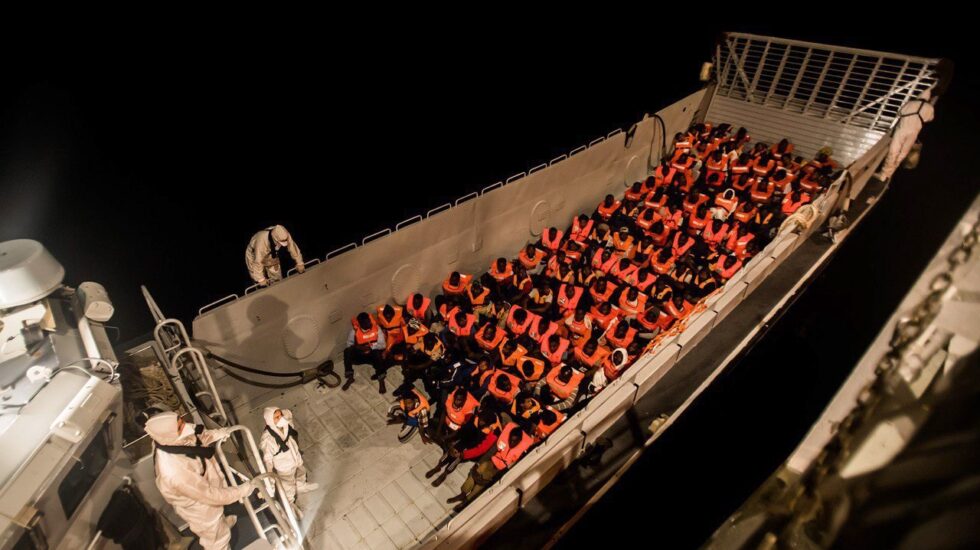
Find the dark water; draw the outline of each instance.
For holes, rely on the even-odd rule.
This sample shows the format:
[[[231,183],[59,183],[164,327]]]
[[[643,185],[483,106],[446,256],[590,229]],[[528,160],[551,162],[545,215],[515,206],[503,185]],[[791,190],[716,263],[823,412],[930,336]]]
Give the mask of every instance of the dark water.
[[[658,25],[656,38],[623,36],[573,45],[564,38],[533,48],[513,35],[505,46],[487,37],[488,53],[470,52],[463,37],[375,36],[372,49],[349,44],[324,51],[298,39],[280,43],[181,45],[130,51],[119,45],[96,51],[79,46],[11,61],[0,94],[0,240],[31,238],[42,241],[66,267],[68,283],[97,280],[110,290],[124,341],[152,328],[138,286],[146,283],[166,314],[190,321],[201,305],[250,285],[242,257],[251,233],[275,222],[288,226],[308,257],[316,256],[559,155],[613,129],[628,125],[695,90],[700,63],[709,58],[719,25],[710,24],[679,33],[670,25]],[[975,157],[974,73],[964,56],[972,53],[968,35],[952,32],[933,40],[859,29],[819,33],[749,25],[740,30],[956,59],[959,65],[950,98],[941,102],[919,172],[899,175],[895,187],[824,274],[758,349],[724,375],[633,471],[631,480],[610,495],[568,540],[574,547],[612,521],[642,521],[675,547],[696,546],[781,461],[810,424],[978,188],[964,159]]]

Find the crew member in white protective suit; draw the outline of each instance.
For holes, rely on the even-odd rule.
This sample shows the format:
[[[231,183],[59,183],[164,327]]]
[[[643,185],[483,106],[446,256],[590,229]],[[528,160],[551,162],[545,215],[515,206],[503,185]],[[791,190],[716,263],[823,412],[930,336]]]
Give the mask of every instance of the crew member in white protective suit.
[[[298,443],[298,434],[292,423],[292,413],[287,409],[281,409],[273,407],[266,407],[263,413],[266,425],[260,440],[260,447],[265,465],[267,471],[276,473],[282,484],[287,497],[291,501],[295,501],[296,495],[316,490],[320,486],[315,483],[308,483],[306,479],[307,473]]]
[[[223,507],[246,497],[253,492],[262,478],[254,478],[248,483],[236,486],[227,486],[214,456],[214,444],[228,437],[229,433],[226,429],[205,430],[184,422],[175,412],[162,412],[147,420],[144,431],[155,441],[154,457],[157,487],[163,497],[188,524],[192,532],[199,537],[200,545],[206,550],[221,550],[229,548],[231,536],[230,527],[238,519],[233,516],[225,517]]]
[[[281,225],[276,225],[257,232],[251,239],[246,251],[246,265],[252,279],[261,286],[265,286],[283,279],[281,264],[279,256],[281,249],[285,248],[295,262],[297,271],[303,273],[305,268],[300,250],[288,231]]]
[[[893,134],[888,153],[879,171],[875,176],[880,180],[885,181],[891,178],[894,172],[909,153],[911,147],[915,144],[917,137],[924,125],[934,119],[934,109],[930,90],[924,90],[917,99],[908,102],[899,110],[899,120]]]

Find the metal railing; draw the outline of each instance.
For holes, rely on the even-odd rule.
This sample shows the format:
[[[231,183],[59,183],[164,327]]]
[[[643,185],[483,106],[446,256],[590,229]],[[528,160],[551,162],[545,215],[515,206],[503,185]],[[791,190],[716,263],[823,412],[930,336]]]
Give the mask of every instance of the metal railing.
[[[228,424],[229,418],[212,377],[203,352],[192,346],[190,338],[182,322],[176,319],[163,319],[156,324],[153,333],[154,339],[162,351],[170,366],[172,372],[178,375],[185,386],[189,380],[192,387],[198,388],[201,383],[206,389],[195,391],[193,395],[200,402],[200,397],[207,396],[211,401],[212,412],[207,413],[198,407],[199,412],[206,414],[216,425],[223,426]]]
[[[886,133],[897,123],[901,106],[936,84],[938,59],[919,57],[738,33],[728,33],[716,47],[714,59],[717,83],[717,95],[806,116],[838,121],[843,124]]]
[[[236,432],[242,432],[246,443],[245,448],[248,458],[253,463],[248,466],[259,472],[258,476],[266,476],[265,483],[258,487],[259,496],[263,503],[256,508],[253,504],[249,496],[244,497],[241,501],[256,532],[262,539],[271,543],[280,542],[286,550],[298,550],[302,545],[303,535],[293,505],[288,499],[281,481],[273,474],[267,472],[251,431],[246,426],[237,425],[227,428],[230,435]],[[229,483],[237,479],[248,483],[249,477],[231,467],[222,447],[225,440],[215,443],[216,454],[224,471],[226,480]],[[267,526],[262,525],[258,514],[267,510],[272,514],[274,521]],[[268,533],[276,531],[280,541],[270,541]]]
[[[443,204],[427,211],[425,215],[420,214],[409,218],[395,225],[394,229],[386,228],[366,236],[359,243],[353,242],[332,251],[327,254],[322,261],[325,262],[344,253],[365,245],[374,240],[382,238],[409,226],[456,207],[476,198],[525,178],[532,174],[554,165],[586,150],[601,144],[614,137],[625,133],[622,128],[616,128],[605,135],[600,136],[586,144],[572,149],[569,153],[560,155],[548,162],[540,164],[524,172],[520,172],[481,189],[464,195],[452,202]],[[244,289],[243,294],[232,293],[199,308],[198,316],[229,303],[234,302],[247,295],[262,289],[260,285],[254,284]],[[317,257],[305,263],[305,265],[312,265],[322,263]],[[284,279],[294,275],[297,269],[293,268],[286,272]]]

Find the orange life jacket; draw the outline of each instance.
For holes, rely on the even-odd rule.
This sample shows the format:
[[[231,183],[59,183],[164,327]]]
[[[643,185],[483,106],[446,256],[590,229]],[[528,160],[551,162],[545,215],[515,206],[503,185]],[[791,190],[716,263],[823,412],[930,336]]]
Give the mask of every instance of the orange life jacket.
[[[654,199],[657,195],[657,191],[651,191],[645,199],[643,205],[648,208],[658,209],[666,204],[668,197],[667,193],[660,193],[660,199]]]
[[[560,243],[563,236],[563,231],[556,229],[554,238],[553,239],[549,237],[551,228],[543,230],[541,238],[543,246],[553,252],[558,250],[560,247]]]
[[[511,403],[520,390],[520,384],[521,380],[517,377],[504,371],[495,369],[484,375],[491,374],[492,376],[487,387],[487,391],[499,401],[505,404]],[[505,377],[509,379],[511,383],[511,389],[505,392],[498,387],[498,381],[501,377]]]
[[[561,370],[561,366],[555,366],[546,376],[547,383],[553,395],[562,400],[567,399],[579,385],[583,378],[584,374],[572,368],[572,374],[568,382],[562,382],[557,378]]]
[[[778,160],[781,160],[783,156],[791,154],[794,150],[794,144],[788,143],[785,150],[781,152],[779,149],[779,144],[777,143],[770,146],[770,153],[772,157]]]
[[[541,359],[528,356],[523,356],[517,361],[518,365],[518,371],[527,382],[536,382],[543,376],[545,368],[545,362]],[[527,365],[531,365],[531,373],[530,375],[525,372]]]
[[[371,326],[366,330],[362,329],[357,320],[356,316],[352,318],[352,325],[355,332],[355,343],[362,346],[374,344],[378,339],[379,335],[378,331],[379,329],[378,325],[373,316],[369,315]]]
[[[614,200],[610,206],[606,207],[604,199],[597,207],[597,211],[604,221],[608,221],[616,211],[620,208],[621,204],[620,200]]]
[[[675,258],[672,254],[666,261],[660,262],[659,254],[650,259],[651,268],[657,273],[661,275],[667,274],[674,267]]]
[[[512,266],[510,262],[506,262],[504,271],[499,271],[497,267],[497,261],[493,261],[491,265],[489,271],[492,278],[498,283],[504,283],[508,279],[512,278],[514,274]]]
[[[681,225],[683,217],[683,213],[682,209],[677,209],[673,211],[668,208],[665,216],[658,214],[658,219],[662,221],[665,227],[671,229],[675,229]]]
[[[635,316],[644,310],[646,305],[647,295],[640,293],[637,294],[636,304],[630,304],[628,298],[628,292],[623,291],[621,294],[619,300],[619,307],[625,316]]]
[[[713,249],[724,240],[727,235],[729,227],[727,223],[722,223],[717,231],[714,230],[714,223],[708,223],[705,227],[701,234],[702,238],[709,247],[709,248]]]
[[[523,324],[518,324],[514,317],[514,313],[521,308],[515,305],[510,310],[507,317],[506,322],[507,327],[510,332],[516,336],[523,335],[530,325],[535,315],[529,311],[525,310],[527,313],[527,317]]]
[[[663,165],[658,165],[654,171],[653,178],[654,176],[655,187],[662,187],[666,181],[670,181],[675,171],[677,170],[670,166],[666,172],[663,168]]]
[[[701,192],[696,195],[689,195],[683,200],[682,207],[683,211],[689,214],[695,211],[697,207],[708,201],[709,197]],[[689,199],[694,199],[693,201]]]
[[[533,340],[540,343],[543,339],[548,337],[557,332],[558,327],[555,323],[540,316],[536,315],[534,319],[527,331],[527,335]],[[547,324],[543,331],[541,326],[542,322],[548,323]]]
[[[744,224],[749,222],[753,219],[757,212],[757,208],[749,203],[742,203],[734,214],[735,219],[739,222]]]
[[[592,219],[589,219],[583,227],[580,223],[578,217],[573,220],[570,238],[572,240],[581,243],[585,242],[591,234],[594,223]]]
[[[578,340],[590,336],[591,330],[586,322],[588,318],[587,315],[583,317],[582,321],[577,321],[574,314],[570,314],[565,321],[567,327],[572,336],[573,340]]]
[[[610,276],[615,277],[625,282],[638,268],[635,264],[631,263],[627,264],[626,267],[621,267],[622,262],[618,262],[612,266],[608,273]]]
[[[737,176],[733,176],[731,183],[731,187],[737,191],[744,191],[749,188],[754,183],[755,177],[748,177],[745,173]]]
[[[534,268],[538,265],[545,255],[545,252],[539,249],[535,248],[534,257],[527,256],[525,248],[520,250],[518,258],[524,267],[529,270]]]
[[[647,232],[654,244],[658,246],[664,246],[668,240],[671,228],[664,223],[662,230],[658,233],[651,231]]]
[[[460,274],[459,285],[455,286],[451,285],[449,276],[443,281],[443,289],[445,294],[452,295],[461,295],[469,285],[472,279],[472,275]]]
[[[627,348],[632,343],[635,338],[637,331],[634,327],[628,327],[626,334],[621,338],[616,336],[616,330],[619,324],[626,321],[616,319],[610,326],[605,333],[606,340],[610,342],[617,347]]]
[[[612,361],[612,354],[611,354],[603,360],[602,365],[603,373],[608,381],[612,381],[616,379],[621,375],[622,371],[627,368],[627,364],[617,367]]]
[[[750,233],[740,236],[736,230],[732,230],[729,235],[726,247],[729,251],[733,253],[740,259],[745,259],[747,252],[746,247],[751,240],[754,239],[754,234]]]
[[[513,352],[507,356],[504,355],[504,349],[503,344],[497,348],[501,364],[507,367],[515,367],[520,358],[524,357],[527,353],[527,351],[522,345],[518,344]]]
[[[765,181],[765,189],[762,188],[763,180],[760,179],[756,180],[751,189],[750,196],[753,201],[759,203],[765,203],[769,201],[774,191],[774,184],[770,181]]]
[[[418,308],[413,307],[413,300],[414,294],[409,296],[405,308],[410,315],[415,318],[421,320],[425,317],[431,302],[430,299],[424,296],[422,298],[422,305]]]
[[[576,286],[573,287],[573,292],[571,297],[567,296],[566,293],[567,284],[563,283],[559,288],[559,290],[555,299],[557,304],[560,309],[575,310],[583,293],[583,288]]]
[[[590,310],[590,314],[592,315],[593,322],[603,329],[606,329],[613,319],[617,318],[618,314],[618,309],[614,306],[610,308],[610,314],[604,315],[598,310],[597,306],[593,306]]]
[[[647,208],[640,213],[636,220],[636,225],[644,231],[648,231],[656,221],[656,214],[653,209]],[[650,215],[648,218],[645,214],[650,211]]]
[[[479,295],[474,295],[472,285],[466,288],[466,293],[468,298],[472,306],[477,307],[484,305],[488,296],[489,296],[490,292],[489,288],[483,287],[483,288]]]
[[[695,161],[693,157],[689,156],[685,162],[681,163],[679,159],[672,162],[671,167],[678,171],[685,172],[691,169]]]
[[[497,329],[493,339],[489,340],[485,339],[485,332],[489,324],[482,326],[475,336],[475,339],[479,346],[486,351],[490,351],[497,348],[503,341],[505,335],[503,330]]]
[[[551,348],[550,339],[543,340],[540,344],[540,350],[542,354],[547,360],[553,364],[557,364],[561,363],[563,355],[568,349],[570,342],[564,338],[560,338],[557,347],[554,349]]]
[[[632,235],[628,235],[625,239],[622,239],[619,232],[616,232],[613,237],[613,247],[622,254],[626,255],[634,243],[634,239]]]
[[[743,265],[741,260],[736,257],[736,262],[729,267],[725,268],[725,260],[730,256],[722,255],[718,259],[714,267],[721,277],[727,280],[731,278]]]
[[[392,306],[394,313],[393,318],[389,320],[383,316],[384,306],[377,308],[378,312],[376,318],[379,326],[385,330],[386,342],[386,349],[390,349],[395,345],[404,341],[404,336],[401,329],[404,325],[403,311],[401,307],[397,306]]]
[[[688,236],[687,242],[681,246],[680,242],[680,238],[683,233],[679,231],[674,237],[672,247],[672,253],[675,258],[682,256],[692,248],[696,241],[697,240],[693,237]]]
[[[503,471],[510,467],[519,460],[527,450],[533,443],[533,439],[522,431],[521,436],[521,440],[515,447],[510,447],[509,440],[512,430],[517,429],[522,429],[516,424],[512,422],[506,425],[497,440],[497,450],[491,459],[498,471]]]
[[[423,338],[430,330],[424,324],[420,324],[418,330],[412,333],[409,333],[409,328],[407,324],[402,326],[402,337],[404,342],[408,345],[413,346]]]
[[[634,202],[638,202],[643,196],[646,192],[641,185],[638,190],[634,191],[632,186],[626,190],[624,194],[624,198],[628,201]]]
[[[791,172],[787,171],[785,176],[781,179],[777,180],[774,179],[772,180],[777,189],[784,194],[788,194],[789,190],[789,187],[793,180],[794,176]]]
[[[739,202],[734,189],[729,188],[716,196],[714,200],[715,204],[727,210],[729,214],[737,208]]]
[[[787,195],[783,200],[781,209],[784,214],[793,214],[800,207],[810,201],[810,196],[805,193],[800,193],[798,200],[794,201],[793,202],[792,195]]]
[[[812,177],[812,173],[807,173],[800,181],[800,188],[807,192],[807,193],[814,194],[821,189],[821,185],[818,179]]]
[[[458,409],[455,408],[453,403],[454,399],[454,394],[452,393],[448,396],[444,404],[446,413],[445,421],[447,426],[454,431],[458,430],[467,422],[474,418],[479,403],[472,395],[467,392],[465,401],[462,407]],[[456,390],[460,392],[465,390]]]
[[[693,231],[696,234],[702,230],[712,218],[711,211],[705,210],[703,217],[699,217],[696,210],[690,213],[688,228],[689,232]]]
[[[473,335],[473,327],[476,321],[475,315],[469,313],[465,314],[466,318],[464,325],[459,325],[456,318],[459,311],[458,307],[452,309],[449,313],[447,321],[449,330],[458,337],[465,337]]]
[[[411,403],[407,400],[401,400],[399,404],[409,418],[416,418],[421,411],[429,409],[429,403],[426,397],[417,390],[413,388],[411,391],[415,394],[419,402],[418,405],[411,409],[408,409]]]
[[[770,158],[764,165],[758,159],[752,163],[752,172],[758,176],[763,176],[767,175],[771,172],[775,165],[775,160]]]
[[[556,421],[552,424],[545,424],[544,421],[539,419],[535,427],[535,431],[534,436],[538,442],[546,438],[550,435],[563,423],[566,418],[566,415],[559,411],[555,410],[549,406],[545,407],[545,408],[552,411],[556,416]]]
[[[573,353],[580,363],[589,367],[598,367],[601,363],[610,353],[610,351],[601,345],[597,345],[595,350],[591,355],[587,355],[584,351],[584,345],[589,340],[583,340],[581,344],[576,346]]]

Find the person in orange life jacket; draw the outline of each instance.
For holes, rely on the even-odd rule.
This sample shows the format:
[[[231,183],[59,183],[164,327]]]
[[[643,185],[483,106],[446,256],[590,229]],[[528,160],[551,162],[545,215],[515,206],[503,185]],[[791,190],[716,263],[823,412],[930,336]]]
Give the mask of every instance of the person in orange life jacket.
[[[779,160],[782,159],[784,155],[788,155],[792,153],[794,149],[793,143],[792,145],[787,138],[783,138],[779,143],[772,145],[769,152],[773,159]]]
[[[401,424],[405,427],[399,435],[399,440],[405,443],[417,427],[424,444],[428,442],[427,429],[428,431],[430,410],[427,398],[413,387],[399,397],[398,401],[388,409],[388,424]]]
[[[519,337],[525,334],[533,319],[528,311],[518,306],[512,306],[509,311],[506,321],[506,326],[510,334],[514,337]]]
[[[729,170],[730,176],[730,183],[733,188],[740,191],[745,189],[752,170],[753,160],[750,154],[746,153],[742,153],[737,160],[731,163]]]
[[[487,288],[480,280],[474,280],[466,290],[464,303],[466,303],[476,317],[477,322],[481,322],[484,318],[493,317],[494,313],[494,303],[491,298],[491,289]]]
[[[555,309],[557,317],[562,317],[566,310],[573,311],[576,309],[584,293],[584,289],[575,285],[562,283],[555,298]]]
[[[545,251],[538,249],[533,243],[529,243],[520,251],[518,259],[525,268],[531,273],[537,273],[541,266],[543,260],[547,255]]]
[[[737,223],[743,225],[751,222],[757,212],[757,208],[755,204],[746,201],[739,204],[738,208],[734,211],[733,217]]]
[[[757,204],[764,204],[769,202],[775,191],[775,185],[770,181],[768,177],[756,177],[750,189],[750,199]]]
[[[529,299],[526,305],[527,310],[538,315],[542,315],[551,309],[554,298],[554,292],[545,280],[539,280],[538,284],[530,291]]]
[[[658,213],[657,220],[662,222],[668,228],[672,230],[677,229],[682,226],[684,221],[682,208],[679,207],[671,208],[669,204],[660,209]]]
[[[669,328],[674,319],[655,305],[650,305],[636,321],[639,326],[637,334],[637,340],[644,341],[648,341],[657,336],[660,332]]]
[[[378,325],[385,331],[386,345],[387,351],[391,354],[396,345],[404,343],[402,329],[405,325],[405,321],[402,308],[386,304],[378,308],[378,313],[376,318]]]
[[[682,133],[676,133],[674,137],[673,150],[672,158],[677,159],[683,154],[689,151],[693,146],[693,140],[690,135]]]
[[[513,266],[514,273],[513,282],[504,292],[504,297],[512,303],[517,303],[522,305],[526,303],[529,295],[534,286],[533,280],[521,263],[515,262]]]
[[[402,371],[404,379],[402,383],[395,392],[399,392],[414,384],[417,379],[426,379],[427,374],[431,369],[444,360],[446,353],[446,349],[442,342],[436,334],[429,332],[417,341],[412,348],[408,349],[407,357],[402,367]]]
[[[630,326],[630,323],[624,320],[614,320],[613,322],[603,335],[600,343],[604,343],[611,348],[626,348],[635,340],[638,330]]]
[[[430,299],[419,293],[413,293],[406,301],[405,310],[409,316],[419,320],[424,325],[428,326],[432,321],[432,314],[430,308]]]
[[[471,275],[462,274],[454,270],[442,283],[443,294],[449,302],[455,304],[460,302],[472,279]]]
[[[778,230],[778,222],[780,209],[774,204],[769,204],[759,209],[751,223],[752,231],[761,236],[768,236],[771,228]]]
[[[629,232],[629,228],[623,225],[613,237],[613,248],[625,258],[632,258],[635,251],[634,249],[635,239]]]
[[[657,276],[648,267],[644,267],[637,270],[627,278],[626,283],[637,288],[641,292],[646,293],[651,286],[656,282]]]
[[[659,208],[667,204],[667,203],[670,198],[667,187],[659,187],[649,193],[642,203],[643,207],[654,209],[655,214],[659,209]]]
[[[829,166],[825,166],[819,169],[805,173],[799,181],[799,189],[812,196],[822,191],[827,185],[832,174],[832,168]]]
[[[726,244],[726,249],[741,259],[745,259],[746,255],[746,247],[756,236],[749,231],[748,224],[739,223],[729,234]]]
[[[458,385],[447,398],[442,416],[443,420],[440,426],[438,439],[442,444],[444,451],[436,466],[425,474],[427,479],[433,476],[445,467],[446,475],[454,470],[463,459],[462,451],[484,440],[486,435],[481,430],[478,435],[473,428],[478,428],[481,424],[485,426],[493,424],[496,420],[496,414],[491,419],[485,414],[482,423],[479,416],[479,402],[462,387]],[[446,476],[439,476],[443,477],[432,484],[436,487],[443,482]],[[444,435],[448,431],[448,436]]]
[[[565,364],[560,364],[552,368],[546,376],[535,385],[534,392],[540,403],[552,406],[555,410],[564,411],[570,409],[575,405],[579,392],[579,386],[584,377],[582,373]]]
[[[595,281],[599,279],[599,276],[591,266],[587,264],[584,264],[576,271],[575,284],[584,288],[591,287]]]
[[[499,370],[494,370],[486,375],[486,381],[480,384],[485,385],[487,391],[481,400],[481,408],[488,405],[488,399],[492,399],[490,406],[499,409],[504,409],[510,405],[513,401],[520,389],[520,378],[507,372]]]
[[[710,250],[716,250],[720,243],[725,242],[729,229],[729,224],[721,220],[714,219],[709,222],[701,233],[701,237]]]
[[[637,208],[639,212],[636,218],[636,225],[641,231],[646,232],[650,230],[655,221],[655,216],[656,212],[654,209],[641,204]]]
[[[625,281],[636,271],[637,266],[627,258],[623,258],[616,262],[608,272],[608,276],[618,279],[620,281]]]
[[[605,302],[610,300],[618,285],[616,285],[606,278],[601,278],[596,280],[592,287],[590,289],[590,296],[594,302]]]
[[[591,238],[595,221],[585,214],[579,214],[573,221],[569,229],[568,234],[570,240],[583,244]]]
[[[671,228],[666,225],[662,220],[656,220],[648,233],[653,244],[658,247],[661,247],[666,245],[669,239],[671,231]],[[652,255],[647,259],[652,261]]]
[[[366,312],[360,312],[352,321],[352,328],[349,332],[347,340],[347,346],[344,351],[345,382],[342,389],[346,391],[354,381],[353,364],[371,364],[375,370],[375,374],[370,377],[374,380],[379,380],[379,393],[386,393],[384,379],[388,364],[382,355],[386,349],[386,338],[383,330],[381,330],[374,318]]]
[[[430,332],[428,327],[414,317],[409,317],[402,329],[402,333],[405,346],[411,356],[411,351],[414,347],[424,336]]]
[[[836,170],[839,166],[837,162],[831,158],[832,150],[830,147],[825,147],[819,150],[814,160],[807,164],[807,166],[811,166],[815,169],[819,169],[825,167],[829,167],[833,170]]]
[[[625,200],[633,202],[639,202],[649,190],[645,190],[643,182],[636,181],[628,188],[624,195]]]
[[[572,241],[567,241],[564,248],[566,253],[566,257],[571,265],[577,265],[582,263],[583,255],[587,250],[588,246]]]
[[[678,231],[674,236],[671,248],[671,254],[676,258],[683,257],[694,245],[697,239],[684,232]]]
[[[552,334],[548,337],[541,340],[539,349],[543,357],[553,365],[560,364],[563,360],[570,347],[570,341],[557,334]]]
[[[551,278],[555,278],[558,274],[559,267],[563,264],[567,264],[568,263],[566,250],[561,249],[551,256],[547,262],[547,266],[545,270],[545,276]]]
[[[487,274],[490,277],[488,282],[492,282],[493,286],[487,284],[493,288],[500,289],[513,283],[513,269],[509,261],[503,257],[499,257],[491,264]]]
[[[534,440],[537,444],[545,439],[559,427],[562,422],[566,419],[566,415],[555,410],[549,407],[545,407],[535,418],[535,423],[533,427],[533,434]]]
[[[771,180],[777,192],[784,195],[788,193],[792,188],[792,183],[794,179],[794,176],[784,168],[779,168],[774,173]]]
[[[688,233],[692,235],[699,235],[712,218],[712,213],[707,206],[702,204],[697,207],[694,211],[690,213],[688,223]]]
[[[614,318],[615,319],[618,315],[618,308],[615,308],[610,302],[600,302],[592,307],[590,310],[590,315],[592,316],[594,329],[594,333],[599,330],[605,330]]]
[[[653,254],[655,254],[657,247],[654,243],[652,238],[648,235],[644,235],[640,240],[636,248],[636,252],[633,259],[636,264],[641,268],[649,265],[649,260]]]
[[[707,176],[716,175],[716,179],[721,180],[723,179],[725,174],[728,170],[728,158],[722,149],[716,149],[706,158],[705,165]]]
[[[621,293],[619,298],[618,305],[621,311],[621,316],[625,319],[633,319],[645,309],[647,299],[647,295],[639,292],[637,288],[631,286]]]
[[[593,329],[592,318],[581,304],[572,314],[566,317],[564,323],[566,327],[573,345],[582,339],[591,337]]]
[[[596,208],[593,218],[595,220],[600,220],[605,222],[609,222],[619,209],[621,207],[622,203],[616,199],[612,194],[607,194],[603,200]]]
[[[601,248],[596,250],[592,258],[591,263],[592,267],[606,274],[619,259],[618,255],[615,255],[611,248]]]
[[[591,378],[586,388],[587,397],[592,397],[597,394],[611,382],[620,376],[622,372],[628,365],[628,354],[625,348],[620,347],[613,350],[603,361],[602,368],[596,369]]]
[[[689,214],[695,210],[699,206],[706,203],[709,199],[708,195],[699,191],[688,193],[682,201],[682,210],[684,214]]]
[[[564,284],[568,284],[570,285],[574,283],[576,274],[573,268],[568,264],[563,262],[558,265],[557,272],[552,276],[556,283],[560,285]]]
[[[479,329],[475,334],[474,339],[479,346],[486,352],[491,352],[497,349],[502,343],[505,337],[504,331],[496,326],[496,324],[489,322]]]
[[[462,493],[456,497],[447,500],[447,502],[459,502],[452,510],[456,512],[462,511],[468,503],[473,500],[504,471],[514,464],[527,450],[533,442],[532,438],[528,435],[515,423],[509,423],[503,429],[496,445],[496,452],[491,456],[487,467],[482,460],[471,471],[461,489]]]
[[[794,190],[783,199],[781,208],[782,214],[789,215],[794,213],[802,206],[810,202],[811,198],[809,194],[798,190]]]
[[[676,319],[684,319],[694,310],[694,304],[690,301],[694,299],[687,294],[676,293],[670,300],[666,302],[666,308],[668,313]]]
[[[673,293],[673,287],[668,277],[658,277],[653,292],[651,293],[651,297],[655,302],[664,303],[672,297]]]
[[[678,288],[685,288],[692,282],[694,275],[694,268],[692,267],[693,261],[680,261],[676,263],[675,270],[669,275],[677,284]]]
[[[598,223],[593,232],[592,239],[597,246],[602,247],[606,247],[611,246],[611,242],[610,227],[604,223]]]
[[[517,370],[526,383],[536,383],[545,373],[547,369],[547,364],[543,358],[530,355],[524,355],[518,361]]]
[[[659,275],[665,275],[670,273],[674,267],[675,257],[671,247],[664,247],[653,258],[650,263],[652,270]]]
[[[676,178],[677,173],[687,172],[693,169],[696,160],[694,156],[688,152],[684,152],[671,162],[671,168],[677,171],[673,174]],[[679,182],[674,184],[676,185],[680,183]]]
[[[491,462],[489,456],[495,446],[500,433],[500,419],[494,411],[488,410],[480,410],[473,421],[466,424],[457,432],[456,436],[445,448],[444,453],[435,467],[426,473],[426,479],[438,473],[443,467],[445,470],[432,482],[432,486],[437,487],[443,483],[448,475],[463,461],[476,461],[480,464],[485,462],[489,467],[487,475],[492,478],[496,471]],[[466,498],[466,492],[459,497],[453,497],[452,502],[458,502]]]
[[[708,267],[701,265],[688,288],[689,292],[697,298],[701,298],[706,296],[719,287],[719,285],[716,277]]]
[[[608,355],[609,351],[605,346],[601,345],[596,338],[591,338],[581,341],[574,351],[575,361],[579,363],[583,368],[590,371],[600,367],[602,362]],[[619,320],[612,320],[615,323]]]
[[[489,381],[483,375],[494,370],[496,365],[500,368],[506,368],[499,359],[500,355],[508,345],[516,347],[516,344],[511,340],[505,340],[502,346],[498,350],[498,356],[485,356],[479,359],[475,367],[462,385],[472,394],[478,399],[481,399],[486,392],[486,387],[484,383]]]
[[[555,227],[550,227],[542,232],[541,237],[537,245],[538,248],[542,250],[548,255],[553,254],[561,248],[563,232]]]
[[[736,256],[732,254],[720,255],[716,262],[712,267],[721,279],[726,281],[736,274],[742,266],[742,261]]]
[[[687,170],[682,170],[678,169],[669,178],[667,185],[683,193],[689,193],[693,187],[696,180],[692,173]],[[688,164],[692,164],[694,159],[688,158]],[[673,164],[676,168],[677,163]]]
[[[556,333],[560,333],[558,325],[549,319],[543,316],[535,316],[532,321],[525,335],[535,343],[539,344],[545,339]]]

